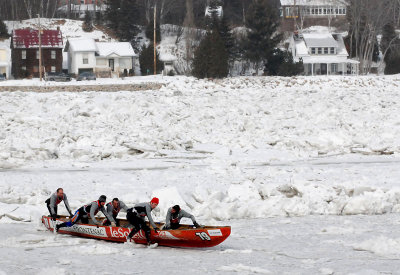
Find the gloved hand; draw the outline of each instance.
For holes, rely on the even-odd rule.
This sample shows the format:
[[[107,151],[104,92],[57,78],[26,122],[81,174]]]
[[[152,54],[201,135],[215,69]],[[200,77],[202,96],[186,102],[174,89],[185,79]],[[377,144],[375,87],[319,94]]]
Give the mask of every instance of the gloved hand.
[[[201,228],[203,226],[200,225],[196,222],[195,221],[194,226],[197,228]]]
[[[155,229],[154,227],[154,231],[157,235],[159,229],[157,226]]]
[[[54,213],[52,216],[53,221],[56,221],[57,217],[56,213],[55,215]]]
[[[98,222],[97,221],[96,226],[98,228],[100,227],[98,226],[102,226],[102,224]]]
[[[111,222],[111,226],[114,227],[116,227],[116,223],[115,222]]]
[[[73,216],[73,214],[70,212],[69,214],[71,219]]]

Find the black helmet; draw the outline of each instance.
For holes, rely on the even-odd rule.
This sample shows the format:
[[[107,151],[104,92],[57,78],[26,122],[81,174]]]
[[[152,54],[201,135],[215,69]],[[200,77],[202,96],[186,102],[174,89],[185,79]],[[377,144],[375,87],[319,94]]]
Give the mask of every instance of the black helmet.
[[[99,202],[106,202],[106,196],[105,195],[101,195],[99,198]]]
[[[179,205],[176,205],[172,207],[176,212],[180,212],[181,209]]]

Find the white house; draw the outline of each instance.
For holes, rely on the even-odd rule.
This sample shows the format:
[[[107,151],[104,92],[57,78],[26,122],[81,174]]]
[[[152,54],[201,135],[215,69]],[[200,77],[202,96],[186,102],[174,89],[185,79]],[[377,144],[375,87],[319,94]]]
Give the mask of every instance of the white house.
[[[3,39],[5,40],[0,40],[0,74],[6,76],[6,78],[9,78],[11,73],[11,56],[10,43],[10,39]]]
[[[69,73],[78,74],[87,71],[93,72],[102,77],[118,76],[124,73],[124,69],[128,72],[134,68],[134,60],[137,56],[129,42],[97,42],[93,39],[69,39],[64,51],[68,53],[68,69]]]
[[[359,72],[359,62],[355,60],[349,59],[349,55],[347,51],[341,34],[323,33],[294,33],[290,39],[289,48],[295,61],[297,62],[301,59],[304,65],[304,73],[307,75],[357,75]]]

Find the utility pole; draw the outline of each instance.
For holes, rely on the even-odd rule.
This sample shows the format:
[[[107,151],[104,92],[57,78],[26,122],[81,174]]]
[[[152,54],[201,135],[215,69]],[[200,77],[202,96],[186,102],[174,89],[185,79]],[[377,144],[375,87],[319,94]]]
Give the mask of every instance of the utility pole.
[[[39,71],[40,81],[42,81],[42,48],[41,33],[41,29],[40,14],[38,14],[39,27],[39,31],[38,35],[39,39]]]
[[[155,4],[154,9],[154,21],[153,19],[154,23],[154,75],[158,74],[157,73],[156,55],[156,17],[157,7]]]

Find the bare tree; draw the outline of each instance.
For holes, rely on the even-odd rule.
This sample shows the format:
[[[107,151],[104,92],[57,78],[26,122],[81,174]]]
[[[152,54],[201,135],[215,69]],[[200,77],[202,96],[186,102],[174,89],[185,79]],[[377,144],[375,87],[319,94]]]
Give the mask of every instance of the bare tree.
[[[186,0],[186,15],[183,26],[184,26],[185,30],[186,44],[186,67],[185,72],[186,74],[190,73],[190,69],[192,61],[194,56],[193,45],[192,43],[195,38],[195,32],[194,28],[195,26],[194,19],[193,4],[193,0]]]
[[[351,43],[354,41],[355,45],[356,55],[360,62],[360,72],[363,74],[367,74],[370,70],[372,63],[374,50],[377,45],[377,36],[382,30],[384,25],[385,25],[391,21],[393,17],[391,15],[395,6],[394,7],[395,1],[391,0],[350,0],[349,16],[351,29],[350,32]],[[354,46],[351,44],[351,49]]]

